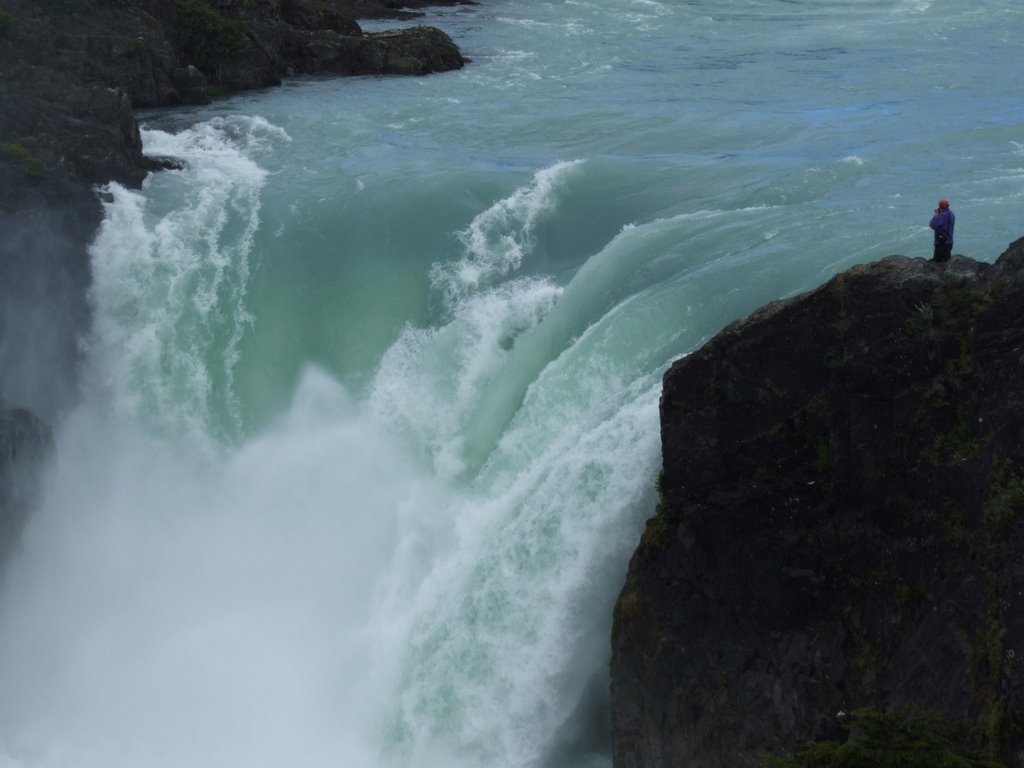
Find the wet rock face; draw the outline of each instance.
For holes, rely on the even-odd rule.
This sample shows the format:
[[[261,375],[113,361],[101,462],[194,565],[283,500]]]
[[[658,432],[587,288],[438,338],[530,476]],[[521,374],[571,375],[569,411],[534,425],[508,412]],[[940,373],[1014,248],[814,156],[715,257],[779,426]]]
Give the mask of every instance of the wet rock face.
[[[39,494],[44,463],[52,450],[52,438],[49,426],[29,411],[22,409],[4,409],[0,403],[0,566],[16,550],[21,530]]]
[[[1016,243],[992,266],[957,257],[944,266],[896,256],[852,269],[806,295],[769,305],[727,329],[666,373],[661,404],[664,472],[660,510],[648,523],[615,610],[612,669],[615,768],[674,766],[757,766],[765,752],[794,750],[811,738],[845,738],[836,713],[864,707],[892,709],[909,704],[974,721],[992,749],[1008,757],[1020,750],[1024,709],[1024,679],[1018,661],[1024,638],[1024,472],[1024,239]]]

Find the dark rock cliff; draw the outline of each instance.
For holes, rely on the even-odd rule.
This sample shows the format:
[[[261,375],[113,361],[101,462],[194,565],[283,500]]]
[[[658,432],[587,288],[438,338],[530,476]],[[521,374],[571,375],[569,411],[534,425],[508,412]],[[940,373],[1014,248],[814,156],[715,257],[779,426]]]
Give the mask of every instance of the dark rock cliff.
[[[665,375],[661,407],[663,454],[662,500],[633,557],[614,615],[612,674],[614,761],[616,768],[762,766],[764,753],[794,751],[810,739],[844,739],[837,713],[862,708],[891,710],[908,705],[972,722],[987,746],[1015,766],[1020,765],[1024,706],[1024,311],[1024,243],[1021,239],[991,266],[958,256],[945,265],[895,256],[849,270],[808,294],[774,303],[725,329],[702,349],[676,362]]]

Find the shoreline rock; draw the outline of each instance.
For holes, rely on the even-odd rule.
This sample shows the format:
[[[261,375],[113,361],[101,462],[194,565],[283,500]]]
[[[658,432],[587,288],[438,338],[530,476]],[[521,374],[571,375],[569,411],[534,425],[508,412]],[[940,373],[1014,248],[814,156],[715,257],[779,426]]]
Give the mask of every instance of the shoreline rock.
[[[615,768],[761,766],[766,752],[791,753],[809,740],[845,738],[838,713],[863,708],[893,710],[908,705],[972,722],[987,747],[1008,760],[1024,745],[1024,560],[1024,374],[1024,238],[989,265],[958,256],[945,265],[895,256],[848,270],[812,292],[768,305],[726,329],[665,373],[661,407],[663,454],[662,500],[632,559],[615,611],[611,663]]]
[[[363,75],[368,74],[420,75],[462,68],[466,61],[452,40],[439,29],[421,26],[380,33],[364,33],[350,11],[407,17],[384,3],[357,0],[145,0],[127,5],[111,0],[65,0],[46,4],[37,0],[9,0],[0,16],[0,175],[5,183],[0,198],[0,211],[8,213],[21,207],[20,188],[30,186],[52,191],[54,177],[90,184],[116,180],[136,186],[155,164],[143,156],[133,109],[207,103],[212,96],[280,84],[282,77],[307,74]],[[436,0],[432,5],[461,4],[469,0]]]

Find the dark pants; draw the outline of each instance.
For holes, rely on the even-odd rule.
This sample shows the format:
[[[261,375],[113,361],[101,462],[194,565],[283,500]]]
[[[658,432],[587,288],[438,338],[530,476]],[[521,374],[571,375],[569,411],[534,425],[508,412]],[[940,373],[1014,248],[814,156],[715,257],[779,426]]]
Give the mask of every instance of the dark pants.
[[[949,260],[951,256],[952,247],[952,243],[935,243],[934,248],[933,258],[932,260],[936,262],[945,262]]]

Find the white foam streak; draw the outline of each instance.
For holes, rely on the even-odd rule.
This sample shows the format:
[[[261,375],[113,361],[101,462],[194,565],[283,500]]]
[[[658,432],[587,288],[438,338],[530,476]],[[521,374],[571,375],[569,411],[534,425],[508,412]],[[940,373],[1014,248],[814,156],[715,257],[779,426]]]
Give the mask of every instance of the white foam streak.
[[[594,739],[583,721],[600,718],[607,694],[603,681],[607,660],[606,624],[620,573],[609,564],[624,561],[640,520],[648,514],[658,456],[657,375],[638,374],[653,367],[633,338],[657,336],[636,294],[679,264],[657,262],[677,247],[679,223],[723,215],[715,210],[626,228],[583,268],[564,293],[545,280],[514,279],[464,297],[453,308],[453,319],[437,329],[408,328],[386,355],[375,378],[370,401],[377,418],[417,438],[442,476],[455,479],[467,468],[478,469],[464,443],[492,426],[500,441],[434,530],[434,558],[417,557],[411,570],[398,557],[391,569],[397,585],[387,590],[377,621],[392,628],[385,635],[408,639],[392,649],[403,665],[388,732],[394,763],[407,766],[537,766],[552,758],[568,741]],[[519,392],[495,407],[494,392]]]
[[[413,767],[432,765],[440,745],[448,745],[448,765],[537,765],[559,745],[559,733],[588,692],[592,676],[600,676],[607,661],[607,643],[601,632],[615,591],[608,579],[609,565],[628,549],[638,505],[647,492],[634,478],[653,475],[658,452],[656,423],[657,392],[648,382],[612,414],[567,423],[557,411],[544,414],[561,426],[559,439],[537,446],[540,451],[525,467],[479,480],[474,486],[488,492],[471,495],[455,511],[458,544],[424,584],[414,614],[411,646],[405,658],[404,693],[396,716],[401,751]],[[534,431],[529,419],[519,429]],[[601,700],[588,702],[600,710]]]
[[[252,241],[259,227],[260,193],[267,173],[244,153],[261,149],[268,136],[281,137],[260,118],[212,121],[175,135],[146,130],[147,149],[185,161],[184,170],[163,173],[140,194],[111,183],[107,189],[106,218],[91,249],[94,272],[92,295],[95,311],[94,330],[90,341],[94,383],[122,418],[148,422],[156,429],[188,436],[197,446],[208,442],[209,436],[232,437],[241,433],[241,415],[232,383],[241,339],[252,319],[244,303],[251,272]],[[159,187],[187,189],[185,207],[164,211],[159,206]]]
[[[681,246],[678,222],[704,215],[685,214],[669,219],[659,220],[640,226],[626,227],[599,253],[589,259],[574,277],[557,303],[539,325],[524,335],[512,350],[503,372],[484,393],[465,430],[465,464],[472,468],[481,466],[518,408],[528,388],[547,364],[569,347],[571,341],[624,299],[675,272],[680,266],[675,256]]]
[[[436,471],[445,477],[455,477],[463,471],[462,444],[466,424],[491,380],[502,370],[519,337],[540,322],[556,303],[563,290],[544,279],[520,279],[510,281],[490,291],[466,299],[450,322],[437,329],[406,328],[397,342],[386,352],[375,376],[369,405],[379,419],[413,437],[432,459]]]
[[[464,248],[464,257],[455,262],[435,264],[431,272],[432,283],[444,298],[445,306],[450,309],[475,292],[493,285],[520,268],[525,254],[532,248],[534,229],[543,216],[554,214],[557,193],[571,171],[580,165],[581,161],[559,163],[536,173],[531,184],[518,189],[509,197],[501,200],[476,217],[466,229],[457,234]]]

